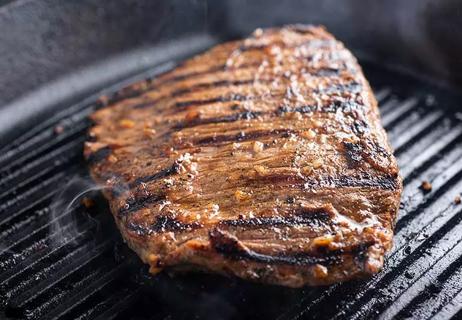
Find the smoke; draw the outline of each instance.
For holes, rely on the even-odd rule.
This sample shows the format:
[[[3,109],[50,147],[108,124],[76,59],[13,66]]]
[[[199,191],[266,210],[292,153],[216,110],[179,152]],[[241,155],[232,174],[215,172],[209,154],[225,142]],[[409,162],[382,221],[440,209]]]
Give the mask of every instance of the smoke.
[[[72,242],[84,231],[93,226],[99,228],[98,220],[93,218],[90,212],[92,207],[96,205],[94,199],[99,192],[107,187],[95,184],[89,177],[79,176],[74,176],[70,181],[66,183],[53,199],[50,208],[50,232],[52,245],[58,246],[64,243]]]

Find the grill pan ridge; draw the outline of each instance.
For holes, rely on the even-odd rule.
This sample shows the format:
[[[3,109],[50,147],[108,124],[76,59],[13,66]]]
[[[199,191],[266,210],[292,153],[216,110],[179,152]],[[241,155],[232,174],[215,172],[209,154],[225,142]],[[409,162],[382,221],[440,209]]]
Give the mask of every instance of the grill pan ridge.
[[[188,275],[171,278],[165,274],[155,277],[148,276],[146,268],[122,242],[102,197],[96,196],[97,207],[88,209],[79,203],[70,210],[54,211],[50,207],[56,194],[72,177],[85,175],[87,170],[82,157],[82,148],[86,130],[91,124],[87,117],[99,105],[97,94],[78,104],[64,108],[63,112],[27,132],[3,148],[0,153],[0,316],[13,319],[146,319],[150,318],[171,319],[233,319],[237,318],[294,319],[308,317],[316,319],[390,319],[394,318],[439,319],[460,318],[462,313],[462,206],[454,201],[462,189],[462,114],[457,112],[457,101],[461,98],[454,93],[370,62],[363,62],[364,70],[379,100],[382,119],[396,154],[404,181],[404,190],[396,229],[395,244],[383,271],[369,280],[352,282],[321,288],[292,289],[252,284],[211,275]],[[104,91],[112,99],[117,99],[118,85]],[[425,180],[433,184],[430,191],[421,190],[421,183]],[[147,73],[149,77],[155,76],[161,68],[156,68]],[[267,301],[276,301],[269,307]]]

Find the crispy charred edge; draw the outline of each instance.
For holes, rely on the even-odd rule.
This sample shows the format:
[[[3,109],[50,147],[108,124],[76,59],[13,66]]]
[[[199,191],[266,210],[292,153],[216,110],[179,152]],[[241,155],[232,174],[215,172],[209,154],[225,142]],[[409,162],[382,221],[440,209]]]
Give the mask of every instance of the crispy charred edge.
[[[170,232],[185,232],[194,230],[203,227],[203,225],[197,222],[193,222],[189,223],[182,222],[175,218],[167,216],[161,215],[158,216],[153,224],[147,226],[130,221],[126,225],[127,229],[134,232],[138,235],[142,236],[159,233]]]
[[[320,264],[325,265],[333,265],[342,263],[344,255],[351,255],[361,261],[366,254],[368,248],[375,243],[371,241],[354,246],[347,250],[343,249],[329,250],[325,248],[317,253],[299,252],[293,252],[281,253],[277,255],[269,255],[256,252],[246,247],[234,236],[218,228],[213,228],[209,233],[209,238],[213,249],[218,253],[229,259],[238,260],[249,260],[260,263],[273,264],[280,264],[295,265],[295,266]]]
[[[285,226],[312,225],[320,226],[324,225],[330,221],[331,215],[327,210],[321,209],[317,209],[297,208],[287,216],[265,217],[258,217],[246,219],[242,219],[224,220],[219,222],[218,226],[222,228],[231,227],[257,228],[277,226]]]
[[[98,163],[104,160],[111,154],[112,150],[112,148],[108,146],[104,147],[103,147],[94,152],[89,154],[86,158],[87,162],[91,165],[97,164]]]

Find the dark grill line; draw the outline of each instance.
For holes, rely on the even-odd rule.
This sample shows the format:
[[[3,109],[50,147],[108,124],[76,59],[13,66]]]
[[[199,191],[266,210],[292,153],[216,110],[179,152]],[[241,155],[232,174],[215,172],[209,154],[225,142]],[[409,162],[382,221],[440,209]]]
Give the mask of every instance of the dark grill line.
[[[223,116],[207,118],[200,118],[194,119],[190,121],[183,121],[178,123],[171,128],[177,130],[199,126],[209,124],[227,123],[231,122],[235,122],[241,120],[249,120],[256,119],[260,116],[267,113],[261,112],[244,111],[237,113]]]
[[[362,107],[361,105],[351,101],[345,102],[334,102],[322,107],[312,105],[308,105],[293,107],[287,105],[278,107],[275,111],[258,112],[248,111],[241,112],[223,116],[207,118],[198,118],[188,121],[183,121],[179,122],[172,127],[172,129],[177,130],[194,127],[207,124],[213,124],[233,122],[241,120],[249,120],[256,119],[260,116],[267,115],[271,117],[280,117],[284,114],[289,113],[301,113],[303,114],[316,112],[329,113],[335,113],[340,109],[344,112],[351,112]],[[358,130],[354,126],[351,130]],[[358,122],[356,122],[357,126]]]
[[[155,105],[164,99],[174,97],[178,98],[185,94],[192,93],[196,93],[202,89],[213,89],[223,87],[236,86],[240,86],[254,83],[256,82],[260,84],[271,83],[274,79],[259,79],[257,80],[253,79],[235,80],[221,80],[204,83],[195,84],[185,89],[179,89],[150,101],[136,104],[132,106],[132,108],[139,109],[147,108]],[[345,92],[356,93],[360,91],[362,87],[362,85],[354,81],[346,84],[336,84],[320,90],[315,89],[312,93],[340,93]],[[223,102],[217,98],[212,100],[215,102]]]
[[[131,189],[138,186],[143,183],[151,182],[179,173],[181,162],[177,160],[171,165],[171,166],[162,170],[151,175],[138,178],[132,183],[129,184],[129,188]]]
[[[289,213],[292,215],[286,217],[282,217],[278,216],[274,217],[259,217],[246,219],[224,220],[219,222],[219,226],[236,227],[244,227],[248,228],[257,227],[286,226],[305,225],[314,225],[318,226],[325,223],[329,222],[330,217],[329,213],[325,211],[315,210],[302,210],[304,209],[293,212]]]
[[[138,109],[142,109],[150,107],[155,105],[161,101],[167,98],[176,97],[180,97],[185,94],[192,93],[192,92],[197,93],[201,89],[208,89],[224,87],[229,86],[239,86],[249,84],[254,82],[254,79],[249,79],[245,80],[234,80],[236,81],[228,80],[222,80],[205,83],[201,83],[197,84],[191,86],[186,89],[179,89],[150,101],[133,105],[132,108]],[[261,79],[260,81],[264,83],[270,82],[270,80]]]
[[[265,137],[277,137],[275,136],[287,137],[291,134],[297,133],[297,131],[290,129],[274,129],[272,130],[264,130],[249,132],[241,132],[236,134],[226,135],[217,135],[209,137],[201,138],[191,142],[193,146],[218,145],[222,143],[237,142],[247,141]]]
[[[323,256],[318,256],[311,253],[301,252],[295,252],[281,253],[277,255],[271,255],[258,253],[243,246],[237,238],[217,228],[210,230],[209,237],[212,245],[216,251],[227,258],[240,260],[244,259],[254,261],[260,263],[297,265],[312,265],[316,264],[333,265],[343,262],[343,256],[348,255],[360,256],[369,246],[373,245],[373,243],[362,244],[354,247],[348,251],[343,249],[335,250],[331,250],[327,253],[323,253]]]
[[[386,190],[395,190],[398,186],[398,181],[397,177],[388,175],[373,177],[365,175],[363,176],[350,176],[346,175],[330,176],[325,176],[318,179],[314,179],[307,177],[302,177],[296,174],[290,175],[284,175],[279,174],[275,175],[260,176],[256,178],[259,181],[263,180],[273,184],[288,184],[291,186],[308,190],[317,190],[325,188],[376,188]]]
[[[173,108],[180,109],[185,109],[192,106],[198,107],[199,106],[207,105],[215,103],[229,102],[234,101],[238,102],[239,101],[246,101],[260,99],[263,97],[259,96],[248,96],[237,94],[231,94],[228,96],[222,96],[201,100],[192,100],[177,102],[173,105]]]
[[[146,207],[146,205],[151,204],[157,203],[161,201],[166,199],[166,196],[163,194],[153,194],[155,195],[144,196],[140,198],[131,197],[126,200],[125,206],[121,208],[118,212],[118,217],[122,217]]]

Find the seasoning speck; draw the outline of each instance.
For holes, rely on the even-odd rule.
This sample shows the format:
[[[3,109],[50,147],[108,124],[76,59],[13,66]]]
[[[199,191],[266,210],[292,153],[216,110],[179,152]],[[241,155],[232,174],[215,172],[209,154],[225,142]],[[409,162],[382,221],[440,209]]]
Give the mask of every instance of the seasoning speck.
[[[421,185],[421,189],[426,192],[428,192],[432,190],[432,186],[431,183],[425,180],[426,181],[423,181]]]
[[[95,204],[94,200],[90,198],[86,197],[82,198],[81,202],[86,208],[90,208],[94,206]]]
[[[461,204],[462,202],[461,196],[459,195],[457,195],[454,200],[454,203],[457,205]]]

